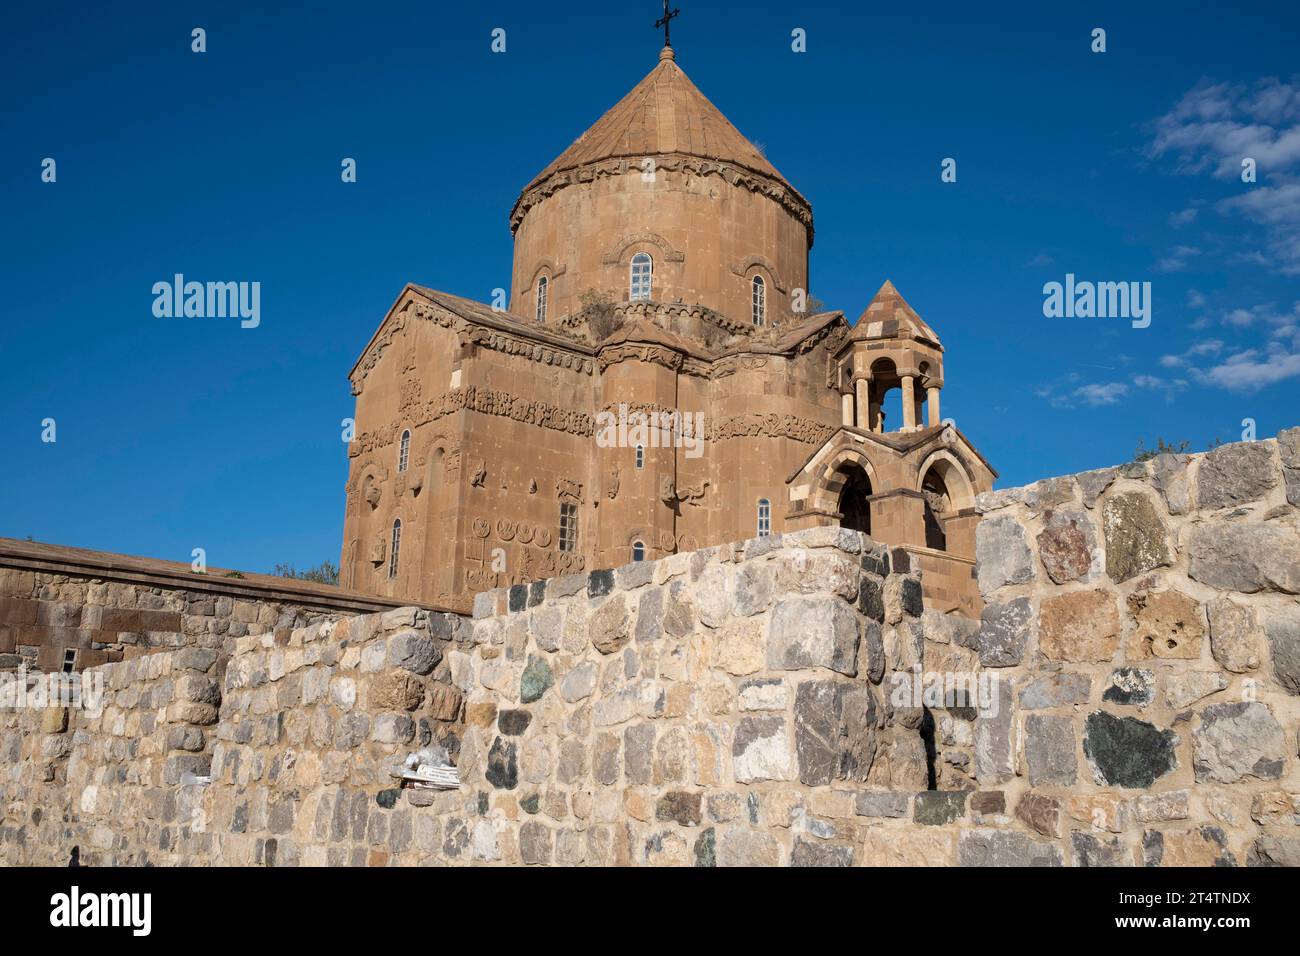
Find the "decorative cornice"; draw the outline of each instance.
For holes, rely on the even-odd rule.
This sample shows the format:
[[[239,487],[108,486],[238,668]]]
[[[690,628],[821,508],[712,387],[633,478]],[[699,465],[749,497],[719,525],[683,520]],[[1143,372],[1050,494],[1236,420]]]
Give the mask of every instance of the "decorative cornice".
[[[698,176],[716,175],[733,185],[764,195],[778,203],[806,227],[810,248],[813,242],[813,220],[811,208],[807,201],[789,186],[771,177],[733,164],[704,159],[684,154],[672,153],[656,155],[656,168]],[[526,213],[534,206],[567,186],[592,182],[598,179],[629,174],[642,175],[641,156],[603,160],[558,172],[523,192],[509,214],[512,234],[516,233]]]
[[[466,321],[456,330],[462,345],[470,344],[511,355],[518,356],[547,365],[561,367],[589,375],[593,373],[593,362],[589,357],[564,349],[558,349],[503,332],[476,325]]]

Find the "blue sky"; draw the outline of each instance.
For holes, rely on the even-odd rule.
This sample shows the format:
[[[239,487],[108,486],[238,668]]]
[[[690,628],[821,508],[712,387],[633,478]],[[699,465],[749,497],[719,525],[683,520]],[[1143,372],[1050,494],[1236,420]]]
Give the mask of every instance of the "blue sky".
[[[520,188],[656,64],[656,2],[575,3],[25,4],[6,9],[0,34],[0,259],[2,263],[0,534],[182,560],[202,546],[212,564],[255,571],[338,558],[347,463],[339,422],[353,410],[346,373],[403,284],[409,280],[482,300],[510,281],[509,209]],[[947,350],[944,407],[1011,485],[1130,459],[1138,440],[1237,440],[1248,417],[1263,437],[1300,422],[1300,85],[1297,5],[1060,3],[908,5],[750,2],[743,5],[681,1],[672,36],[684,71],[813,203],[817,227],[810,292],[855,317],[887,277],[942,336]],[[155,319],[151,286],[179,272],[196,279],[260,281],[261,325],[243,330],[235,319]],[[1044,318],[1042,285],[1070,273],[1094,281],[1151,281],[1153,322]],[[1257,158],[1258,182],[1240,182],[1240,156]],[[357,158],[358,183],[340,183],[341,158]],[[208,53],[190,52],[190,30],[207,29]],[[957,183],[939,181],[944,157],[957,159]],[[1107,52],[1090,52],[1092,28],[1107,29]],[[506,29],[507,53],[490,52],[492,28]],[[57,160],[57,182],[40,182],[43,158]],[[41,442],[42,419],[56,419],[57,443]],[[790,51],[794,28],[807,30],[807,53]]]

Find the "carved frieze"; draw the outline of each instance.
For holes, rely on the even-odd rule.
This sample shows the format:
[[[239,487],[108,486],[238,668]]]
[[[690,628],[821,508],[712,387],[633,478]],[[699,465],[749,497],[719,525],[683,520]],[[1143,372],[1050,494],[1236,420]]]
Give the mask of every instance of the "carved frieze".
[[[778,203],[806,227],[810,246],[813,239],[813,223],[811,210],[805,199],[786,184],[770,177],[727,163],[681,154],[662,154],[656,157],[657,168],[693,177],[719,176],[729,183],[768,197]],[[511,213],[511,231],[515,233],[529,209],[560,190],[577,183],[590,182],[598,179],[631,174],[640,176],[643,171],[640,158],[633,157],[605,160],[558,172],[528,189],[520,196]]]
[[[680,368],[683,357],[680,352],[660,346],[641,343],[623,343],[601,349],[598,358],[599,369],[602,373],[611,365],[630,360],[657,364],[674,371]]]

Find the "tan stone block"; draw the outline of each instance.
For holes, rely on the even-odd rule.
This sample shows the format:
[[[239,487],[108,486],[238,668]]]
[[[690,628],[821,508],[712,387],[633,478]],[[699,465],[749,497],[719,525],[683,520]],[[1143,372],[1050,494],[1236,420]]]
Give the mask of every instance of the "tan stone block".
[[[1205,867],[1235,864],[1235,857],[1225,844],[1223,831],[1213,827],[1204,826],[1187,830],[1145,831],[1143,841],[1143,852],[1146,866],[1156,865],[1166,867]]]
[[[1134,627],[1129,637],[1127,648],[1127,660],[1132,661],[1151,659],[1178,659],[1195,660],[1201,657],[1203,640],[1205,633],[1205,610],[1196,600],[1178,591],[1170,590],[1161,592],[1138,591],[1129,596],[1128,605],[1134,620]]]
[[[1050,660],[1072,662],[1104,662],[1113,660],[1119,643],[1120,619],[1116,598],[1111,592],[1099,590],[1072,592],[1045,600],[1041,605],[1039,619],[1039,650]]]
[[[852,818],[855,814],[855,807],[856,797],[854,792],[842,790],[832,790],[824,788],[811,788],[808,800],[808,811],[816,816],[840,819]]]
[[[694,687],[688,683],[678,683],[669,686],[668,690],[665,696],[665,706],[661,716],[665,718],[676,718],[685,716],[689,712],[694,693]]]
[[[629,788],[623,792],[624,806],[628,815],[637,820],[647,822],[653,818],[654,812],[652,801],[639,789]]]
[[[65,732],[68,726],[68,712],[66,708],[46,708],[41,714],[41,733],[48,734],[61,734]]]
[[[1107,794],[1069,796],[1066,802],[1066,811],[1072,819],[1094,829],[1117,833],[1123,832],[1126,825],[1126,801],[1118,796]]]
[[[713,658],[719,668],[733,675],[744,675],[751,674],[763,668],[766,660],[765,618],[745,618],[728,621],[716,634],[714,639]]]
[[[392,669],[376,675],[370,679],[368,686],[368,702],[371,710],[397,711],[410,711],[419,706],[424,696],[424,681],[407,671],[400,669]]]
[[[448,685],[440,683],[432,683],[430,687],[428,712],[430,716],[437,720],[444,721],[455,721],[459,716],[464,696],[456,689]]]
[[[927,828],[910,829],[879,827],[868,828],[864,843],[862,863],[867,866],[903,866],[914,867],[937,866],[950,866],[955,864],[958,832]]]

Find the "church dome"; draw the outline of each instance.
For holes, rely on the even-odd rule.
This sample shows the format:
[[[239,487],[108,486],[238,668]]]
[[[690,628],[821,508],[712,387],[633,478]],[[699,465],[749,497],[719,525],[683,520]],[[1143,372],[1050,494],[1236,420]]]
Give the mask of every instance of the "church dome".
[[[696,87],[677,64],[672,48],[665,47],[655,68],[563,152],[532,179],[519,196],[510,216],[515,245],[511,310],[550,322],[580,309],[585,301],[649,300],[705,306],[744,323],[768,324],[790,314],[793,292],[807,293],[807,253],[813,239],[812,207],[763,154]]]
[[[664,47],[658,66],[541,172],[523,190],[520,201],[534,187],[559,173],[608,159],[653,157],[659,155],[682,154],[731,164],[770,179],[793,192],[800,201],[806,202],[757,148],[705,97],[677,64],[672,47]]]

